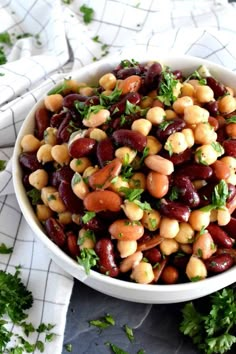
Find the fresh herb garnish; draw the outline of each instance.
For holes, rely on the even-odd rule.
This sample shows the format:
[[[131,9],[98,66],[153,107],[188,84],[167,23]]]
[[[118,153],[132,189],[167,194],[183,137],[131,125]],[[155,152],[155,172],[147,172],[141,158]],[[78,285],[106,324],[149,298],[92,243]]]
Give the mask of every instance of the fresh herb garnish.
[[[168,197],[171,201],[177,200],[179,197],[179,189],[175,186],[173,186],[170,191],[170,193]]]
[[[40,202],[38,201],[41,201],[41,191],[35,188],[31,189],[31,190],[27,192],[27,195],[31,200],[32,205],[36,205]]]
[[[8,45],[12,45],[10,34],[7,32],[4,32],[0,33],[0,43],[3,43]]]
[[[148,156],[150,148],[146,146],[143,151],[142,154],[140,161],[140,165],[143,163],[144,159]]]
[[[115,325],[115,321],[113,317],[109,314],[106,314],[105,316],[100,319],[95,320],[91,320],[90,319],[89,324],[98,328],[101,330],[105,329],[111,326],[113,326]]]
[[[215,141],[216,142],[212,142],[211,145],[218,154],[218,155],[222,155],[224,153],[224,149],[220,143]]]
[[[125,59],[126,60],[122,60],[120,64],[122,67],[123,68],[127,68],[134,67],[139,65],[139,62],[138,62],[133,59],[129,60]]]
[[[118,89],[118,87],[114,87],[116,88],[108,95],[104,95],[106,94],[101,93],[99,98],[100,100],[100,105],[105,106],[105,107],[109,106],[118,101],[119,101],[120,95],[121,97],[122,90]]]
[[[126,101],[125,114],[127,114],[128,115],[138,113],[141,115],[139,116],[145,116],[149,108],[145,108],[143,109],[139,106],[130,102],[129,100]]]
[[[99,259],[99,258],[96,253],[93,249],[85,248],[83,248],[80,253],[80,257],[77,257],[77,260],[79,264],[83,266],[87,275],[90,273],[90,269],[95,266],[96,266],[97,262]]]
[[[171,124],[175,121],[171,120],[164,120],[164,121],[159,124],[158,123],[158,128],[162,130],[163,131]]]
[[[166,105],[169,106],[176,100],[176,97],[174,95],[174,90],[178,82],[178,80],[176,80],[174,74],[168,71],[162,71],[162,78],[159,90],[159,94],[158,94],[157,98]]]
[[[1,243],[0,246],[0,254],[9,254],[13,252],[13,247],[8,247],[4,244],[6,243]]]
[[[113,352],[115,354],[129,354],[129,353],[125,351],[116,345],[110,342],[107,342],[104,344],[108,345]]]
[[[67,351],[68,352],[72,352],[73,346],[72,348],[72,344],[67,344],[66,343],[65,348]]]
[[[233,115],[235,116],[231,116],[230,118],[225,119],[225,123],[228,124],[232,123],[236,123],[236,115]]]
[[[135,341],[134,340],[134,336],[132,328],[130,328],[126,323],[124,326],[124,330],[127,336],[127,337],[130,341],[131,342]]]
[[[138,207],[145,211],[152,211],[152,207],[151,206],[148,202],[144,201],[146,202],[142,202],[138,200],[134,200],[133,202],[137,205],[140,206]]]
[[[133,189],[126,187],[122,187],[119,189],[119,193],[120,192],[124,193],[125,199],[130,200],[128,201],[133,201],[139,198],[142,193],[143,193],[144,189]]]
[[[78,239],[77,244],[79,245],[83,245],[83,243],[84,243],[86,239],[91,239],[95,244],[96,240],[95,233],[91,230],[86,230],[83,234],[83,236],[79,238]]]
[[[85,224],[89,222],[90,220],[96,216],[96,213],[91,211],[87,211],[82,217],[83,224],[84,222]]]
[[[94,10],[91,8],[84,4],[80,7],[79,11],[80,9],[80,11],[83,15],[83,20],[85,24],[88,24],[92,22],[94,14]]]
[[[6,167],[6,161],[4,160],[0,160],[0,171],[3,171]]]
[[[67,89],[68,87],[68,83],[67,83],[70,79],[71,78],[65,79],[67,78],[64,78],[64,82],[60,85],[53,88],[47,93],[48,96],[51,95],[63,93],[63,91]]]

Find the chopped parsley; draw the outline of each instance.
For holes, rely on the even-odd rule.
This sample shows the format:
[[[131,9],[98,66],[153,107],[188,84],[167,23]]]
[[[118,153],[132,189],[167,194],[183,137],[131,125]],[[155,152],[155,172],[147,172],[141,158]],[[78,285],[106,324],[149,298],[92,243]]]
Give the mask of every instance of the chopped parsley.
[[[72,344],[67,344],[66,343],[65,348],[67,351],[68,352],[72,352],[73,346],[72,348]]]
[[[119,189],[119,193],[120,192],[124,193],[125,198],[130,201],[133,201],[140,197],[140,196],[144,191],[144,189],[131,189],[127,187],[122,187]]]
[[[0,50],[0,65],[2,65],[6,63],[7,62],[7,58],[5,52],[4,53],[4,49],[1,45]]]
[[[179,197],[179,189],[175,186],[174,185],[171,189],[169,196],[169,199],[172,201],[177,200]]]
[[[116,345],[110,342],[107,342],[104,344],[108,345],[113,352],[115,354],[129,354],[129,353],[125,351]]]
[[[0,33],[0,43],[3,43],[8,45],[12,45],[10,34],[7,32],[4,32]]]
[[[35,188],[32,188],[31,190],[27,192],[27,195],[31,200],[32,205],[37,205],[41,200],[41,191]]]
[[[232,116],[231,117],[226,119],[225,122],[226,124],[235,123],[236,123],[236,115]]]
[[[100,95],[99,100],[100,98],[100,103],[102,106],[106,106],[106,107],[115,103],[118,101],[119,101],[120,95],[121,97],[122,90],[118,89],[117,85],[113,91],[112,91],[110,95],[106,95],[102,93]]]
[[[139,65],[139,62],[138,62],[133,59],[129,60],[125,59],[126,60],[122,60],[120,64],[122,67],[122,68],[126,68],[135,67]]]
[[[1,243],[0,246],[0,254],[9,254],[13,252],[13,247],[8,247],[4,244],[6,243]]]
[[[8,163],[4,160],[0,160],[0,171],[3,171],[6,167],[6,163]]]
[[[130,341],[131,342],[135,341],[134,340],[134,336],[132,328],[130,328],[126,323],[124,326],[124,330],[127,336],[127,337]]]
[[[159,94],[158,94],[157,98],[166,105],[169,106],[173,105],[172,104],[176,99],[176,98],[173,93],[173,91],[176,86],[178,82],[178,80],[176,80],[174,74],[168,71],[162,71],[162,78],[159,90]]]
[[[84,3],[79,9],[80,11],[83,15],[83,20],[85,24],[88,24],[92,22],[94,14],[94,10],[86,5]]]
[[[63,91],[67,89],[68,87],[67,81],[68,82],[70,79],[71,81],[71,78],[65,79],[67,78],[64,78],[64,82],[60,85],[53,88],[47,93],[48,96],[51,95],[63,93]]]
[[[105,329],[111,326],[113,326],[115,325],[115,321],[113,317],[109,314],[106,314],[105,316],[100,319],[95,320],[91,320],[90,319],[89,324],[98,328],[101,330]]]
[[[134,200],[133,202],[140,208],[145,211],[152,211],[152,209],[151,205],[147,202],[146,201],[142,202],[138,200]]]
[[[175,122],[172,120],[164,120],[164,121],[159,124],[158,123],[158,128],[162,130],[163,131],[171,124]]]
[[[83,224],[84,222],[85,224],[89,222],[90,220],[96,216],[96,213],[91,211],[87,211],[82,217]]]
[[[79,264],[83,266],[87,275],[90,273],[90,269],[95,266],[96,266],[97,262],[99,259],[99,258],[96,253],[93,249],[85,248],[83,248],[80,253],[80,257],[77,257],[77,260]]]

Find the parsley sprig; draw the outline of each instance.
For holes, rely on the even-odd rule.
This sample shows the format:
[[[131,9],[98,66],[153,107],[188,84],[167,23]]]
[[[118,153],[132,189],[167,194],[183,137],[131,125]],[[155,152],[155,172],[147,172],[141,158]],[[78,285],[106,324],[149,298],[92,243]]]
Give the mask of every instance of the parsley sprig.
[[[174,74],[167,70],[164,70],[162,73],[162,78],[159,90],[159,94],[158,94],[157,98],[166,105],[169,106],[176,100],[176,97],[174,95],[174,90],[178,82],[178,80],[176,80]]]
[[[225,180],[221,180],[214,188],[212,195],[212,200],[211,204],[201,208],[200,210],[205,211],[210,211],[216,209],[220,209],[225,207],[227,199],[229,195],[229,191],[227,183],[226,184]]]
[[[89,274],[92,267],[96,266],[97,262],[98,262],[99,258],[94,250],[89,248],[83,248],[80,253],[80,257],[77,257],[77,259],[78,263],[84,267],[86,274]]]

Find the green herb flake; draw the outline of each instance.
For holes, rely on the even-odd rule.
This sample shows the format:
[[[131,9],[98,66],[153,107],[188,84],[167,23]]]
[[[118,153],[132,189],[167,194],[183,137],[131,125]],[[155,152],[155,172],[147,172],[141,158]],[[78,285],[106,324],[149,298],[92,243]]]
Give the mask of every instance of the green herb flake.
[[[10,46],[12,45],[10,34],[7,32],[3,32],[1,33],[0,34],[0,43],[2,43],[6,44]]]
[[[108,107],[117,102],[118,102],[122,93],[122,90],[118,89],[117,85],[114,90],[108,95],[104,95],[106,94],[101,93],[99,97],[100,103],[100,105],[107,107]],[[113,114],[117,113],[114,110]]]
[[[5,170],[7,161],[4,160],[0,160],[0,171],[1,171]]]
[[[68,86],[67,82],[70,80],[71,80],[71,78],[65,79],[67,78],[64,78],[64,82],[60,85],[53,88],[47,93],[48,96],[51,95],[64,93],[62,92],[68,88]]]
[[[115,325],[115,321],[113,317],[109,314],[106,314],[105,316],[100,319],[95,320],[91,320],[90,319],[89,324],[98,328],[101,330],[105,329],[111,326],[113,326]]]
[[[196,282],[201,280],[203,279],[199,276],[194,276],[196,277],[193,277],[190,279],[192,282]]]
[[[127,336],[127,337],[130,341],[131,342],[135,341],[134,340],[134,338],[133,329],[131,328],[126,324],[124,326],[124,330]]]
[[[220,157],[223,153],[224,155],[224,149],[220,143],[218,142],[212,142],[211,145],[218,154]]]
[[[82,217],[82,220],[84,224],[88,223],[90,220],[96,216],[96,213],[91,211],[87,211]]]
[[[0,246],[0,254],[9,254],[13,252],[13,247],[8,247],[4,244],[6,243],[1,243]]]
[[[27,195],[31,200],[32,205],[37,205],[41,200],[41,191],[35,188],[31,189],[31,190],[27,192]]]
[[[129,353],[125,351],[121,348],[114,344],[110,342],[106,342],[105,344],[110,347],[110,348],[114,354],[129,354]]]
[[[6,63],[7,62],[7,58],[5,52],[4,53],[4,48],[2,47],[0,47],[0,65],[2,65]]]
[[[96,253],[93,249],[85,248],[83,248],[80,253],[80,257],[77,257],[77,260],[79,264],[83,266],[87,275],[90,273],[90,269],[95,266],[96,266],[97,262],[99,259],[99,258]]]
[[[171,189],[169,196],[169,199],[172,201],[177,200],[179,197],[179,193],[180,193],[179,189],[175,186],[174,185]]]
[[[72,344],[67,344],[66,343],[65,348],[67,352],[72,352],[72,348],[73,350]]]
[[[119,192],[122,192],[125,196],[126,199],[130,201],[133,201],[140,197],[140,196],[144,191],[144,189],[131,189],[127,187],[121,187],[120,189],[119,187]]]
[[[83,20],[85,24],[88,24],[92,22],[94,14],[94,10],[86,5],[84,3],[79,9],[80,11],[83,15]]]
[[[236,123],[236,115],[234,115],[229,118],[225,119],[225,123],[228,124],[232,123]]]
[[[174,74],[170,72],[165,70],[166,71],[162,71],[162,78],[160,86],[159,91],[157,98],[167,106],[171,106],[172,104],[176,99],[176,98],[173,93],[173,91],[176,86],[178,82],[178,80],[176,80]]]
[[[152,211],[152,209],[151,205],[147,202],[146,201],[142,202],[138,200],[134,200],[133,202],[140,208],[145,211]]]
[[[169,153],[169,156],[172,156],[173,154],[173,149],[172,145],[168,140],[165,144],[164,149],[165,147],[165,151],[166,149]]]
[[[172,120],[165,120],[159,124],[158,127],[160,129],[163,131],[165,131],[165,129],[171,124],[175,122]]]

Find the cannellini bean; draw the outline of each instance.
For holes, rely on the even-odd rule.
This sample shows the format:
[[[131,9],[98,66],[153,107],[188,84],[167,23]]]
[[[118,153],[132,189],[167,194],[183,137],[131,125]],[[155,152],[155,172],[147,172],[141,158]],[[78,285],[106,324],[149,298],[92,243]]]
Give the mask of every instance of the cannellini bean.
[[[130,276],[131,278],[132,279],[138,283],[143,284],[147,284],[151,283],[154,279],[154,275],[152,267],[153,266],[149,263],[145,262],[141,262],[136,266],[134,267]]]
[[[38,150],[41,144],[39,139],[38,139],[32,134],[26,134],[22,139],[20,145],[21,143],[21,145],[23,152],[34,152]]]
[[[135,240],[126,241],[118,240],[117,243],[117,248],[120,253],[120,257],[123,258],[125,258],[135,253],[137,249],[137,241]]]
[[[150,169],[164,175],[170,175],[173,173],[174,169],[174,167],[173,162],[161,156],[157,155],[149,155],[151,156],[147,156],[144,161],[145,165]]]
[[[207,270],[205,265],[203,261],[194,255],[193,254],[190,258],[186,268],[186,274],[190,281],[196,281],[204,279],[207,277]]]
[[[143,257],[143,253],[140,251],[138,251],[125,258],[120,264],[120,271],[123,273],[125,273],[129,271],[134,267],[138,265],[141,261]]]

